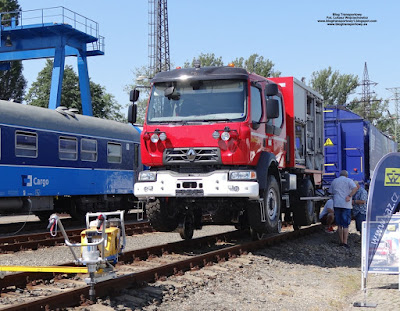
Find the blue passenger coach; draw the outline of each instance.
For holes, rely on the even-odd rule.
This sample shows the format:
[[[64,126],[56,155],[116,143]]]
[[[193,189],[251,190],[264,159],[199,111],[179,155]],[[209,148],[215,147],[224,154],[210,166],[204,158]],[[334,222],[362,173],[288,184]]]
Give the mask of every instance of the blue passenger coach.
[[[79,217],[88,211],[126,209],[133,208],[133,186],[137,172],[141,169],[139,156],[139,130],[131,125],[109,120],[80,115],[62,107],[53,110],[3,101],[0,101],[0,213],[30,211],[45,220],[51,212],[66,212]]]

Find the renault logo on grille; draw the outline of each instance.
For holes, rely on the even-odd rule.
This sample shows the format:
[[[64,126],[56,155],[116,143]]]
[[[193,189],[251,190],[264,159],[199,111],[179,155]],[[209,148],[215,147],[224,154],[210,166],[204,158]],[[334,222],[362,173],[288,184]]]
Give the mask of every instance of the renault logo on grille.
[[[186,154],[188,159],[188,160],[193,161],[195,160],[197,154],[195,150],[193,149],[189,149]]]

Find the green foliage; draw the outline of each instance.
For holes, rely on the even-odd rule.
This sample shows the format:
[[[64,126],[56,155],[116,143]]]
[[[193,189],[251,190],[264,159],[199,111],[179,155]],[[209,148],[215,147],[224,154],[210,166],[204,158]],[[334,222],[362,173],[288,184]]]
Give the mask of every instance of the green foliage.
[[[120,121],[126,120],[124,117],[119,110],[123,107],[117,103],[113,95],[106,93],[105,87],[90,81],[90,88],[93,111],[93,115],[100,118],[105,118]],[[33,83],[25,98],[27,104],[43,107],[48,107],[50,94],[52,70],[53,66],[53,60],[47,60],[46,64],[42,71],[38,75],[37,80]],[[82,112],[82,109],[79,86],[79,77],[74,71],[72,67],[67,65],[64,70],[64,74],[63,81],[61,99],[61,105],[70,108],[75,108]]]
[[[0,0],[0,13],[7,12],[12,12],[16,11],[20,9],[20,7],[18,3],[18,0]],[[15,17],[17,15],[13,14],[2,14],[1,20],[3,26],[9,26],[11,25],[10,21],[11,17]]]
[[[311,85],[313,89],[320,93],[324,98],[324,105],[345,105],[349,95],[355,90],[358,85],[358,76],[350,74],[340,74],[338,70],[333,72],[331,67],[329,65],[328,69],[325,69],[312,73],[311,81]]]
[[[5,100],[13,100],[16,102],[22,102],[25,88],[27,83],[22,73],[23,67],[21,61],[15,61],[11,63],[11,69],[4,71],[0,71],[0,99]],[[0,12],[10,12],[15,11],[20,9],[20,7],[17,0],[0,0]],[[13,15],[9,14],[1,14],[1,26],[10,26],[10,20]]]
[[[396,131],[395,126],[396,119],[390,114],[389,109],[389,100],[385,100],[379,97],[378,99],[376,95],[370,98],[370,107],[366,105],[358,98],[353,99],[346,107],[359,115],[364,119],[369,121],[381,131],[381,132],[386,133],[391,136],[394,136]]]
[[[264,77],[279,77],[281,73],[280,71],[276,71],[273,69],[274,63],[268,59],[264,59],[264,57],[257,54],[253,54],[245,61],[243,57],[237,58],[233,61],[235,67],[244,68],[249,72],[257,74]]]
[[[25,92],[24,91],[27,83],[22,73],[23,66],[21,61],[15,61],[11,63],[11,68],[8,70],[0,71],[0,99],[5,100],[13,100],[17,102],[21,103]]]
[[[150,92],[150,79],[149,81],[150,73],[148,67],[142,66],[133,70],[133,72],[135,79],[133,84],[129,84],[125,86],[125,90],[129,94],[130,91],[136,88],[140,91],[140,95],[139,100],[135,103],[137,106],[137,119],[136,124],[143,124],[145,119],[147,104]]]
[[[185,62],[184,67],[184,68],[193,67],[194,67],[196,62],[199,61],[202,67],[215,66],[224,66],[222,59],[222,57],[219,57],[217,58],[214,53],[202,53],[196,58],[195,56],[193,59],[190,65],[189,62]]]

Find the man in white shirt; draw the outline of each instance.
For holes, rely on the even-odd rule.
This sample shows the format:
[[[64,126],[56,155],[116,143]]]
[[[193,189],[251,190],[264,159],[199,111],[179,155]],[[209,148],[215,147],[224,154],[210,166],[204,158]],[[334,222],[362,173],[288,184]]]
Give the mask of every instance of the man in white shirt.
[[[350,224],[351,220],[352,196],[357,192],[357,188],[353,180],[348,178],[348,173],[346,170],[342,170],[339,177],[334,179],[331,184],[330,191],[333,195],[333,199],[335,218],[336,225],[338,226],[338,230],[340,245],[346,248],[350,248],[347,243],[348,237],[348,228]]]

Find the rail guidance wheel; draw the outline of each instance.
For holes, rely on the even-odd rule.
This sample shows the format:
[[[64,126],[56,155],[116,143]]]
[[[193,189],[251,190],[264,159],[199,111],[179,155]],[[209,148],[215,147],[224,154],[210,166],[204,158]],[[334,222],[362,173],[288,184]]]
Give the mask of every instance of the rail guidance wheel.
[[[178,231],[182,239],[187,240],[188,240],[192,239],[194,231],[194,228],[193,217],[190,216],[192,215],[185,215],[183,222],[178,226]]]

